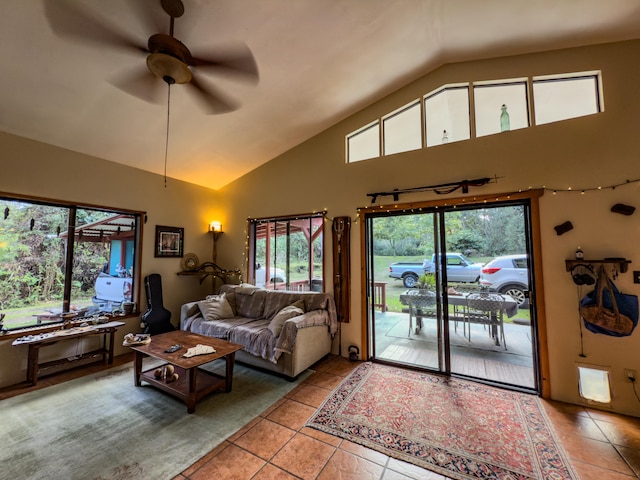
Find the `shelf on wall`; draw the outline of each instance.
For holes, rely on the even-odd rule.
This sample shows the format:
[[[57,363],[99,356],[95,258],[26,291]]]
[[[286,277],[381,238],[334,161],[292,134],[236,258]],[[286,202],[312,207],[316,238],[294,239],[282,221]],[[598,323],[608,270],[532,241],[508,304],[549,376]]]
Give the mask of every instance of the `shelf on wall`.
[[[604,259],[593,260],[581,259],[569,260],[565,260],[566,266],[566,271],[571,271],[576,265],[581,264],[617,264],[619,267],[619,272],[624,273],[628,270],[628,266],[632,261],[622,258],[606,258]]]

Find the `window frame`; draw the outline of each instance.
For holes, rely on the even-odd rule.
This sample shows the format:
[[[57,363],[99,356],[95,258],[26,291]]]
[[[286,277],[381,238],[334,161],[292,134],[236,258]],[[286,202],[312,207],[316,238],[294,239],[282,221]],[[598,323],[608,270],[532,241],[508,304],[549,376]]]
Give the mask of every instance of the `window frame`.
[[[400,153],[402,153],[424,149],[424,142],[422,124],[422,120],[423,115],[421,101],[419,97],[405,105],[387,114],[381,118],[382,142],[382,156],[394,155]],[[418,111],[418,121],[416,126],[419,137],[419,146],[388,152],[387,149],[387,121],[391,121],[417,107]]]
[[[345,139],[346,157],[346,163],[354,163],[381,157],[381,123],[380,119],[377,119],[372,122],[346,135]],[[377,154],[368,157],[353,159],[351,157],[351,146],[350,141],[358,136],[367,132],[375,128],[377,131]]]
[[[66,232],[61,230],[58,236],[66,237],[64,273],[63,297],[60,301],[63,313],[69,312],[72,301],[72,294],[74,247],[78,240],[75,235],[77,212],[81,210],[90,210],[117,215],[134,216],[134,243],[133,252],[131,301],[138,307],[141,288],[140,278],[142,255],[142,227],[146,216],[146,212],[128,209],[117,208],[91,204],[74,202],[5,192],[0,192],[0,200],[4,201],[46,206],[68,210],[67,225]],[[47,331],[58,328],[64,319],[49,321],[45,325],[39,324],[36,319],[33,325],[10,328],[6,326],[7,330],[5,335],[18,335],[25,330],[34,333]]]
[[[314,247],[316,240],[320,237],[320,253],[321,257],[320,278],[321,291],[325,291],[325,267],[326,263],[325,248],[325,235],[326,211],[274,217],[248,218],[247,222],[247,282],[257,285],[256,273],[258,269],[256,260],[258,235],[259,226],[265,225],[268,232],[271,224],[280,224],[279,231],[285,231],[286,252],[284,264],[284,273],[286,277],[284,284],[284,289],[289,290],[293,283],[294,289],[303,291],[308,290],[317,291],[318,280],[314,273],[313,265],[314,261]],[[310,235],[307,239],[308,245],[308,259],[309,265],[308,278],[304,280],[291,282],[291,235],[303,231],[298,225],[309,220],[311,227]],[[261,287],[271,289],[282,289],[277,281],[272,282],[265,276],[265,284]],[[269,246],[266,253],[267,259],[265,267],[265,273],[271,269]],[[321,219],[321,224],[315,231],[313,227],[314,219]],[[280,265],[276,262],[275,269]]]
[[[532,127],[531,100],[532,95],[529,78],[525,77],[518,77],[500,80],[478,81],[472,84],[473,94],[473,111],[475,131],[473,133],[475,139],[507,132],[498,131],[479,134],[478,129],[479,124],[478,119],[478,97],[477,92],[484,89],[504,87],[519,86],[523,87],[524,91],[523,105],[525,109],[526,125],[522,127],[515,128],[511,125],[509,132],[528,128]],[[498,112],[496,110],[496,119],[499,119]],[[508,114],[513,115],[513,109]],[[483,124],[482,130],[486,129]]]
[[[567,120],[600,113],[604,112],[604,105],[602,79],[602,75],[601,71],[585,71],[581,72],[549,75],[535,76],[531,77],[531,96],[533,107],[535,113],[534,124],[535,126],[566,121]],[[585,115],[573,116],[564,117],[540,123],[538,119],[538,104],[536,103],[535,88],[536,84],[540,84],[562,82],[568,82],[587,79],[592,79],[595,84],[595,105],[596,111]]]
[[[423,108],[424,134],[424,148],[430,148],[451,143],[469,140],[472,138],[471,119],[471,98],[470,91],[471,87],[469,83],[456,83],[452,84],[446,84],[424,95],[422,100]],[[431,144],[429,142],[429,133],[433,128],[430,124],[428,117],[430,110],[427,104],[430,100],[453,91],[466,91],[466,97],[467,116],[466,121],[466,132],[467,136],[460,136],[460,138],[450,138],[451,132],[456,130],[449,129],[448,133],[447,142],[443,141]],[[450,117],[453,125],[454,117]]]

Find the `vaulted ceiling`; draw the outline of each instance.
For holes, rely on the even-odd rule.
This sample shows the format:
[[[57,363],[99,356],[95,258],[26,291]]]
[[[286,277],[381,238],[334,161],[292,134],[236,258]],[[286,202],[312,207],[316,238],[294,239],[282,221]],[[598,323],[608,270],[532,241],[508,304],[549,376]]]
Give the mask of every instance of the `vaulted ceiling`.
[[[175,20],[174,35],[189,47],[195,57],[242,42],[251,49],[259,70],[259,82],[246,82],[230,76],[212,74],[201,77],[204,87],[218,89],[239,103],[238,110],[212,116],[186,85],[171,86],[167,176],[212,188],[221,187],[320,132],[363,107],[445,63],[640,38],[640,0],[258,0],[184,0],[185,14]],[[167,126],[167,86],[159,80],[163,91],[160,104],[148,103],[114,86],[129,72],[146,67],[143,52],[117,48],[79,36],[54,34],[50,10],[58,0],[4,0],[0,17],[0,54],[3,82],[0,91],[0,130],[163,175]],[[144,46],[152,33],[168,33],[169,19],[157,0],[85,0],[82,4],[98,23],[125,33]],[[166,25],[161,32],[152,25]]]

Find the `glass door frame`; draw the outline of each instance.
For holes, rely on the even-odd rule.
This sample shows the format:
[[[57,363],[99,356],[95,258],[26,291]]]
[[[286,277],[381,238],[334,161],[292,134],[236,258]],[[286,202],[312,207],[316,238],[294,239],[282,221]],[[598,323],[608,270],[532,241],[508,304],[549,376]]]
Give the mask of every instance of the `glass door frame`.
[[[533,282],[530,286],[530,307],[537,320],[531,327],[534,331],[533,354],[536,365],[534,369],[536,376],[535,380],[536,390],[543,398],[550,398],[549,364],[546,338],[546,320],[544,304],[544,289],[542,281],[542,264],[539,212],[539,198],[544,194],[543,190],[532,190],[525,192],[487,195],[416,203],[399,204],[365,207],[358,210],[361,227],[361,261],[365,268],[361,269],[363,285],[367,285],[361,291],[363,358],[372,360],[372,345],[375,340],[371,326],[373,309],[370,308],[374,297],[373,285],[367,284],[367,273],[370,269],[370,260],[367,254],[366,242],[372,242],[372,235],[367,226],[370,218],[379,216],[381,210],[388,213],[409,211],[429,213],[428,211],[438,207],[477,206],[491,207],[493,205],[506,204],[520,200],[529,200],[530,225],[528,225],[531,257],[531,274]],[[444,358],[439,344],[439,365],[450,372],[450,359]],[[445,276],[437,280],[438,289],[446,282],[446,270],[440,264],[440,274]],[[444,245],[444,231],[442,223],[438,228],[439,244]],[[448,312],[439,313],[439,322],[448,323],[441,317],[448,316]],[[437,294],[442,295],[446,298],[446,291]],[[444,222],[444,215],[440,215],[441,222]],[[435,252],[441,261],[442,257]]]

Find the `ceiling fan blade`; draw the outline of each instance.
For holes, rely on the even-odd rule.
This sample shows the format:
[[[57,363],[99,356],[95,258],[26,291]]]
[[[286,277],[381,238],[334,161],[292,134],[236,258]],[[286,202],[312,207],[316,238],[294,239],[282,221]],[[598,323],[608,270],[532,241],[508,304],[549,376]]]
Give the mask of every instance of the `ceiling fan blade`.
[[[191,66],[202,69],[211,69],[223,74],[239,75],[245,79],[257,82],[259,78],[258,67],[252,52],[247,45],[237,45],[236,46],[225,48],[210,52],[207,57],[197,56],[192,56],[188,64]]]
[[[108,82],[131,95],[150,103],[158,104],[166,102],[166,95],[162,95],[165,91],[166,83],[154,75],[145,67],[138,67],[122,75],[121,74]]]
[[[185,85],[192,87],[190,90],[198,95],[200,99],[204,101],[203,108],[209,114],[221,114],[230,112],[239,108],[239,103],[233,100],[229,97],[225,95],[220,91],[211,86],[205,86],[197,79],[196,75],[193,75],[191,81]]]
[[[83,7],[80,2],[68,0],[44,0],[44,12],[52,31],[58,36],[74,38],[84,41],[92,41],[102,45],[107,44],[117,47],[133,49],[140,51],[147,52],[146,45],[138,41],[122,31],[107,24],[105,19]]]

